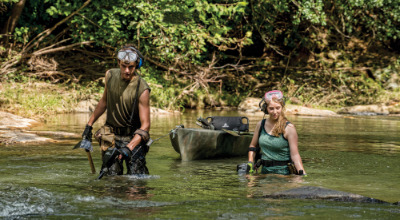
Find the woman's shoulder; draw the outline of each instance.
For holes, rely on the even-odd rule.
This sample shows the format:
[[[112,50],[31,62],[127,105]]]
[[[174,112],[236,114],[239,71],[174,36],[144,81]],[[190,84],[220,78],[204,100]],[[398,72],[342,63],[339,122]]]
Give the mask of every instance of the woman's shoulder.
[[[267,119],[261,119],[263,120],[258,121],[256,125],[256,127],[260,127],[263,123],[265,126],[266,120]]]
[[[285,131],[296,131],[296,128],[294,124],[288,121],[286,123]]]
[[[261,120],[257,122],[255,127],[255,131],[258,132],[259,131],[263,120]]]
[[[288,121],[286,121],[286,127],[293,127],[294,129],[295,126],[292,122]]]

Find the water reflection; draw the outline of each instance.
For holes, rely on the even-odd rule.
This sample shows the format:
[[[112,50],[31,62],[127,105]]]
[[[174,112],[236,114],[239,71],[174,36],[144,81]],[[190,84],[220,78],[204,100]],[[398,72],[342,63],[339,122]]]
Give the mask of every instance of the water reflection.
[[[389,219],[400,215],[399,208],[364,204],[342,204],[319,201],[275,200],[260,199],[264,195],[302,186],[316,186],[368,196],[390,202],[400,201],[400,185],[398,160],[400,152],[400,119],[391,117],[364,117],[342,118],[304,117],[288,116],[299,132],[299,149],[309,177],[269,175],[237,175],[236,166],[247,161],[246,157],[191,161],[181,161],[178,154],[173,150],[168,137],[163,138],[153,144],[147,156],[148,167],[151,175],[140,177],[125,176],[105,177],[99,181],[91,174],[85,152],[71,149],[80,139],[63,140],[63,142],[40,145],[24,145],[0,146],[0,208],[0,216],[20,218],[35,216],[39,217],[83,219],[88,218],[159,218],[163,219],[186,218],[229,218],[240,219],[278,217],[285,218],[299,217],[304,218],[320,217],[333,218],[378,218]],[[244,114],[234,112],[188,111],[181,115],[168,116],[160,115],[152,117],[151,135],[153,140],[166,134],[177,125],[182,124],[186,127],[198,127],[195,123],[197,117],[218,116],[247,116],[250,121],[250,130],[254,130],[256,123],[261,119],[260,115]],[[90,114],[67,115],[48,118],[47,123],[33,130],[48,131],[63,131],[81,134]],[[99,146],[95,142],[92,156],[97,170],[101,165]],[[98,129],[103,123],[95,123],[94,129]]]
[[[262,197],[264,195],[269,195],[273,193],[282,191],[295,188],[302,187],[305,182],[304,178],[308,178],[302,176],[292,175],[286,176],[274,174],[257,174],[253,175],[244,175],[240,178],[245,178],[247,183],[247,187],[249,187],[247,197],[252,199],[253,197],[258,198]]]
[[[103,196],[117,197],[121,196],[128,200],[144,200],[149,199],[155,195],[150,193],[154,188],[148,186],[147,180],[152,179],[158,179],[158,176],[146,175],[138,175],[132,176],[124,175],[122,176],[104,177],[107,182],[103,190]]]

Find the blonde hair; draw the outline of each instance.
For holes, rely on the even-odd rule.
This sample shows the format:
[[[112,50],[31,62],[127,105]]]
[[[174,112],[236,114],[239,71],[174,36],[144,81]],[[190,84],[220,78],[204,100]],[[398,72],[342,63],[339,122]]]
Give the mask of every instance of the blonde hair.
[[[282,99],[273,98],[272,100],[281,104],[282,108],[281,113],[278,119],[278,120],[275,125],[271,132],[271,135],[278,137],[282,134],[283,135],[285,134],[286,122],[288,121],[285,115],[285,108],[284,103]],[[267,104],[267,108],[268,106],[270,102],[268,102]]]

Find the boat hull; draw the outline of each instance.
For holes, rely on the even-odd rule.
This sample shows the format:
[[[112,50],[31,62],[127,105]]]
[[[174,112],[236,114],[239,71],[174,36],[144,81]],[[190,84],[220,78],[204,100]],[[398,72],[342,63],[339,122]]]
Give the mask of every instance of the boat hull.
[[[178,152],[181,156],[181,160],[186,161],[215,158],[219,158],[241,156],[247,155],[249,146],[253,136],[253,134],[247,134],[238,136],[234,136],[223,131],[217,130],[198,129],[190,128],[181,128],[170,134],[171,143],[177,153]]]

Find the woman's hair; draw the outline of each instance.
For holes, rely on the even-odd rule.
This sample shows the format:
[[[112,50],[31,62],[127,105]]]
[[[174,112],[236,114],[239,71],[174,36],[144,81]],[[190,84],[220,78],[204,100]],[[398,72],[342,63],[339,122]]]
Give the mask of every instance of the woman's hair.
[[[275,97],[271,99],[274,100],[272,101],[279,103],[282,107],[281,113],[274,127],[271,132],[272,135],[278,137],[282,134],[283,135],[285,134],[286,122],[288,121],[285,115],[285,109],[284,100],[282,99],[278,99]],[[267,108],[268,106],[270,102],[268,102],[267,104]]]

